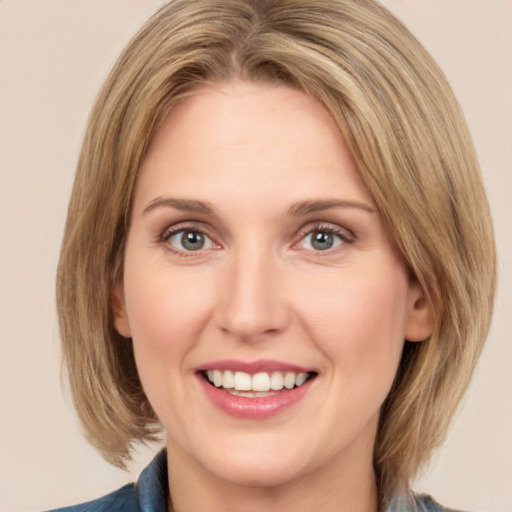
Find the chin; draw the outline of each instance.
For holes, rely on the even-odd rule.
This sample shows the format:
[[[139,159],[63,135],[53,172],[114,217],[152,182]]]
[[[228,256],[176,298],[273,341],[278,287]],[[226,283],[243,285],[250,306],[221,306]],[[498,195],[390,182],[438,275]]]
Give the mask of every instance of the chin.
[[[270,464],[255,460],[250,463],[228,462],[219,470],[219,468],[211,468],[217,477],[231,484],[245,487],[256,488],[270,488],[283,486],[290,482],[295,480],[301,476],[301,471],[296,464],[291,463],[287,464],[282,461],[274,461]],[[273,458],[277,458],[275,454]]]
[[[263,439],[254,439],[250,445],[245,441],[237,444],[237,440],[232,438],[230,443],[219,443],[219,447],[229,446],[229,449],[213,450],[206,448],[200,455],[195,457],[197,462],[212,476],[225,482],[239,486],[268,488],[281,486],[298,478],[307,471],[308,458],[299,446],[285,446],[284,442],[267,442]]]

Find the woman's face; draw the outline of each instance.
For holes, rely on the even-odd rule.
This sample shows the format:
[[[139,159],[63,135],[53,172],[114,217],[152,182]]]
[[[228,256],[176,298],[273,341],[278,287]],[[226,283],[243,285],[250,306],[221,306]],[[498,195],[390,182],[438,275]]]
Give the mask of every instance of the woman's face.
[[[276,485],[333,471],[371,472],[372,451],[381,406],[393,382],[405,338],[418,341],[431,333],[430,313],[418,285],[410,282],[405,268],[385,233],[380,216],[337,126],[321,103],[291,88],[243,83],[204,86],[177,105],[157,132],[140,169],[126,249],[123,281],[115,289],[113,304],[116,328],[123,336],[132,337],[139,374],[149,400],[167,432],[171,464],[184,466],[211,478],[255,486]]]

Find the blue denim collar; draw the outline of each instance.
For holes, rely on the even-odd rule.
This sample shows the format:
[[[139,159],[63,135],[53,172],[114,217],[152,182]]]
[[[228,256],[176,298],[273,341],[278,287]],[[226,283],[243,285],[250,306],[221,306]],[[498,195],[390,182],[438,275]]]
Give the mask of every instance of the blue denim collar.
[[[165,449],[158,453],[151,463],[142,471],[137,482],[136,487],[139,502],[140,512],[167,512],[168,508],[168,498],[169,494],[167,460],[167,453]]]

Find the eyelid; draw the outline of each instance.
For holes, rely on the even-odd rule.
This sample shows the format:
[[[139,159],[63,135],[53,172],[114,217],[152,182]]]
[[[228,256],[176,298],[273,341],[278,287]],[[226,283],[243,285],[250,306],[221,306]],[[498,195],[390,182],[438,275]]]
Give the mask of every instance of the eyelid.
[[[192,231],[196,231],[203,234],[208,236],[207,230],[206,230],[201,226],[197,223],[188,221],[183,221],[185,222],[180,222],[166,226],[159,234],[158,237],[159,240],[164,241],[168,239],[171,235],[181,231],[185,231],[187,230]]]
[[[200,249],[193,251],[181,250],[172,246],[169,242],[170,237],[179,233],[188,231],[200,233],[205,237],[209,239],[214,246],[213,250],[221,247],[220,245],[210,233],[209,230],[195,222],[188,221],[185,221],[165,227],[159,234],[156,241],[164,245],[165,249],[175,255],[188,257],[193,256],[199,256],[205,252],[213,248]]]
[[[293,247],[298,247],[305,237],[310,235],[316,231],[329,233],[338,236],[342,242],[339,246],[332,249],[328,249],[323,251],[317,250],[308,250],[316,254],[325,256],[338,251],[342,246],[353,244],[356,240],[356,236],[352,231],[348,229],[329,222],[315,222],[305,226],[299,230],[296,240],[293,244]]]
[[[211,233],[211,229],[205,228],[202,222],[190,221],[183,221],[166,226],[156,237],[156,242],[163,244],[168,251],[179,256],[199,256],[212,249],[220,249],[222,246]],[[311,222],[299,229],[292,244],[292,248],[297,249],[302,249],[322,256],[326,256],[341,250],[344,246],[349,245],[355,242],[357,238],[355,234],[349,229],[330,222],[320,221],[315,222]],[[211,241],[214,246],[213,248],[199,249],[197,251],[181,250],[172,246],[169,242],[170,237],[182,231],[194,231],[200,233]],[[304,249],[300,247],[305,237],[316,231],[330,233],[340,238],[342,243],[335,248],[323,250],[308,249]]]

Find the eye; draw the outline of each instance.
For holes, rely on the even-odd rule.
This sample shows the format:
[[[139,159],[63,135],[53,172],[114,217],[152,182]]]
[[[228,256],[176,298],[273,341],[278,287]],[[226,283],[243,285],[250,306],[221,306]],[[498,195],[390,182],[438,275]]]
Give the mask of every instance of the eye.
[[[319,252],[328,251],[336,248],[346,243],[350,243],[354,240],[346,234],[338,231],[332,228],[316,228],[316,229],[309,231],[301,240],[299,245],[301,249],[311,250]]]
[[[214,248],[214,243],[204,232],[194,229],[181,229],[167,234],[166,233],[165,240],[175,252],[191,252]]]

